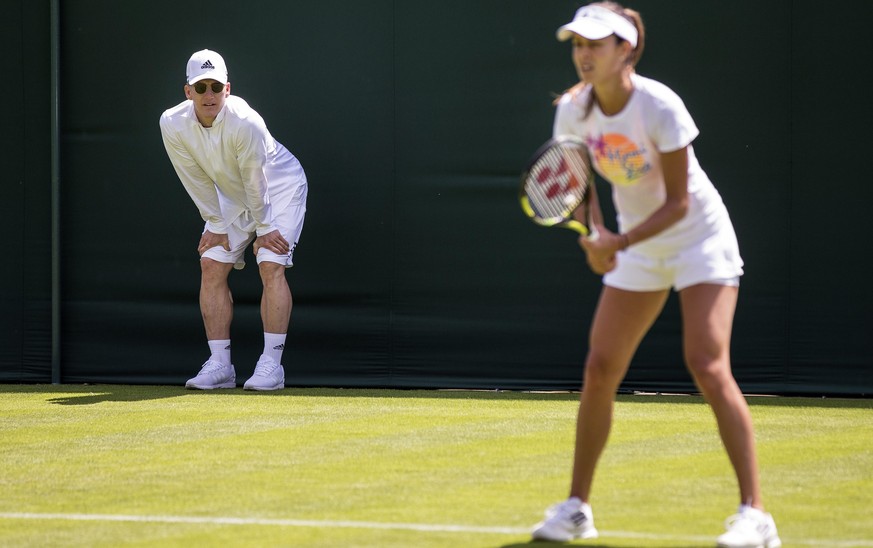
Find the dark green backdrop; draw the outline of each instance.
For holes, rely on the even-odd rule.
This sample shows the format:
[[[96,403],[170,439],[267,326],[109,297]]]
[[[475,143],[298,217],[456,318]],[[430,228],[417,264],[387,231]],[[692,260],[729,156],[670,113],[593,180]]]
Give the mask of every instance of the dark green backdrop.
[[[579,2],[518,0],[424,2],[311,0],[215,1],[207,6],[154,0],[71,0],[60,3],[61,286],[60,377],[62,382],[180,383],[195,372],[207,355],[197,302],[199,271],[195,247],[203,223],[175,176],[163,149],[157,124],[161,111],[183,100],[184,64],[191,52],[207,47],[224,53],[234,90],[263,114],[273,134],[302,160],[310,181],[309,213],[290,279],[296,301],[285,359],[288,385],[556,389],[578,388],[589,322],[599,287],[569,231],[538,228],[524,218],[516,203],[517,173],[535,147],[551,133],[553,95],[575,82],[568,46],[553,39],[556,27],[570,19]],[[695,150],[732,212],[746,265],[734,333],[733,362],[740,385],[750,393],[873,394],[871,247],[866,228],[873,181],[862,160],[870,141],[868,39],[869,3],[826,13],[812,0],[753,1],[641,0],[630,5],[643,12],[649,40],[638,71],[669,84],[682,96],[702,131]],[[7,69],[7,113],[2,134],[4,176],[0,218],[6,246],[0,283],[0,382],[49,382],[51,378],[51,42],[49,1],[12,0],[2,3],[2,42]],[[636,357],[623,389],[693,391],[681,358],[679,314],[675,296]],[[231,278],[237,309],[232,333],[238,377],[248,376],[262,347],[258,275],[251,265]]]

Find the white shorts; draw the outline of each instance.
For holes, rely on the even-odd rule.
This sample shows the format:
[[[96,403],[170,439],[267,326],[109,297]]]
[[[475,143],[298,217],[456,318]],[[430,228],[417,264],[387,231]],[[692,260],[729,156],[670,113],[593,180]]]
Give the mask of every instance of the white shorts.
[[[258,264],[265,261],[281,264],[289,268],[293,266],[293,254],[298,243],[303,227],[306,209],[306,202],[292,204],[274,216],[273,223],[283,236],[289,243],[289,253],[282,255],[277,254],[264,248],[259,249],[256,258]],[[239,270],[245,267],[244,253],[247,247],[256,238],[255,225],[248,211],[234,221],[228,228],[228,238],[231,249],[229,251],[220,246],[209,248],[200,258],[208,258],[223,263],[233,263],[235,269]]]
[[[635,253],[632,248],[617,255],[617,267],[603,277],[604,285],[630,291],[655,291],[673,288],[678,291],[694,285],[705,283],[733,286],[738,286],[740,277],[743,273],[743,263],[733,231],[722,231],[698,243],[688,247],[675,256],[666,258],[654,258]]]

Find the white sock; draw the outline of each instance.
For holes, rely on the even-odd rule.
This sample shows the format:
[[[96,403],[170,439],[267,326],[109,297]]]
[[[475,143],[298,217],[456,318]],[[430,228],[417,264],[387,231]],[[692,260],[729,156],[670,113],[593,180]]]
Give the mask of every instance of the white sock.
[[[227,339],[228,340],[209,340],[208,343],[211,353],[210,359],[226,365],[231,365],[230,347],[231,340]]]
[[[284,345],[286,338],[286,334],[277,334],[264,332],[264,341],[265,341],[263,354],[273,359],[277,364],[281,364],[281,360],[284,349]]]

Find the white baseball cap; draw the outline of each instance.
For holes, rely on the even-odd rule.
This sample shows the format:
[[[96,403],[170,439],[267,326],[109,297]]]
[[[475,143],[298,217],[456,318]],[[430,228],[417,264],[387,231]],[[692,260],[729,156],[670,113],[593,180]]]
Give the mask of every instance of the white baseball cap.
[[[621,15],[607,8],[600,6],[586,6],[577,10],[573,20],[569,23],[560,27],[557,32],[558,41],[565,41],[571,38],[574,33],[590,40],[599,40],[614,34],[630,43],[632,47],[636,47],[638,42],[638,31],[633,23]]]
[[[186,74],[187,81],[189,85],[205,79],[213,79],[221,83],[226,84],[228,80],[228,74],[225,62],[221,55],[212,50],[204,49],[193,54],[187,63]]]

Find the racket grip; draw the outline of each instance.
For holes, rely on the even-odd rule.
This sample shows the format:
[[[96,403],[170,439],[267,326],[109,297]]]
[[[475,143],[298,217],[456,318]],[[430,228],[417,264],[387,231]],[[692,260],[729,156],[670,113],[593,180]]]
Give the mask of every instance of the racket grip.
[[[599,232],[593,224],[590,224],[589,228],[589,232],[586,238],[589,241],[595,241],[599,240],[600,236]]]

